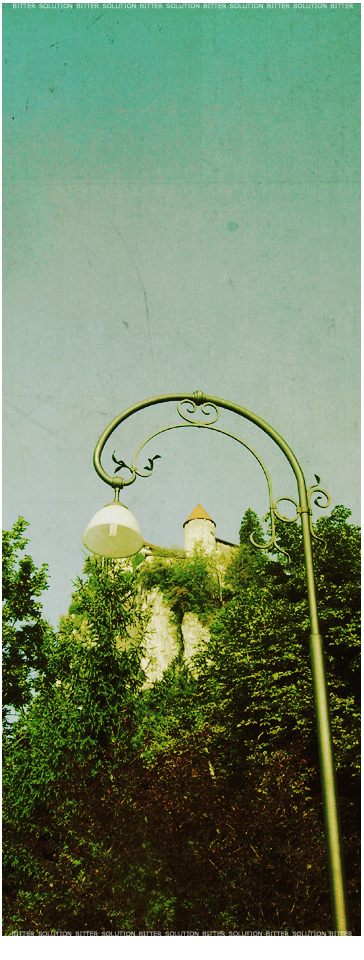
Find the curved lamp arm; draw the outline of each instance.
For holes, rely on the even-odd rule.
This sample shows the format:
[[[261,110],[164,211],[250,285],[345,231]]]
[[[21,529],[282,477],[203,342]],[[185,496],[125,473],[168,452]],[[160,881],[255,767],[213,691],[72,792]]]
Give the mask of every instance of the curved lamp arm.
[[[193,426],[214,429],[212,423],[194,422],[180,412],[183,401],[192,404],[191,415],[200,407],[203,416],[208,416],[208,407],[226,409],[251,422],[269,436],[281,450],[293,470],[297,482],[299,506],[296,513],[295,521],[300,515],[301,519],[311,631],[310,649],[320,766],[329,874],[334,928],[342,937],[348,933],[344,863],[343,858],[332,736],[323,644],[319,629],[313,563],[311,538],[313,534],[310,504],[310,493],[324,494],[329,502],[328,495],[316,486],[307,491],[304,475],[296,457],[284,439],[268,424],[257,415],[241,406],[225,400],[198,392],[184,394],[176,393],[154,397],[140,402],[127,409],[112,421],[102,434],[94,450],[94,467],[101,479],[114,488],[117,496],[120,489],[134,481],[138,472],[135,466],[136,455],[129,469],[133,475],[127,480],[120,477],[110,477],[101,465],[101,455],[107,441],[116,428],[134,414],[147,407],[169,402],[179,402],[178,413]],[[277,512],[277,505],[283,497],[274,503],[270,502],[272,520],[275,516],[288,521]],[[259,461],[269,479],[263,464],[252,449],[238,438],[233,437],[251,450]],[[149,474],[153,468],[153,461],[149,461],[151,466],[146,468]],[[143,448],[143,443],[137,453]],[[125,466],[123,462],[115,461]],[[268,482],[271,497],[271,488]]]

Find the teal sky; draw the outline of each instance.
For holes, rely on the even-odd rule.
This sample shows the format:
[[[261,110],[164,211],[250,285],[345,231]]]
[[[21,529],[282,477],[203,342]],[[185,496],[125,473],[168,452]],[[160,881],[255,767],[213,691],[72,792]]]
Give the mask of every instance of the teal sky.
[[[4,249],[3,287],[4,479],[3,526],[8,528],[21,513],[30,523],[31,551],[36,562],[49,562],[51,579],[44,609],[54,624],[67,609],[71,583],[83,564],[81,536],[92,514],[112,497],[92,470],[94,444],[109,421],[130,404],[157,394],[200,390],[241,404],[266,419],[294,449],[310,485],[316,472],[334,501],[348,506],[359,523],[359,163],[360,3],[346,9],[229,9],[134,9],[73,9],[21,10],[3,3]],[[145,539],[158,544],[183,544],[183,523],[198,501],[213,516],[220,538],[237,541],[241,517],[249,505],[263,516],[267,508],[264,484],[251,458],[229,440],[187,429],[161,437],[147,455],[162,454],[149,481],[138,480],[123,496],[139,520]],[[254,446],[272,472],[275,496],[295,496],[294,481],[272,444],[246,423],[222,422]],[[112,448],[127,462],[151,430],[178,420],[175,410],[157,408],[130,421],[116,436]]]

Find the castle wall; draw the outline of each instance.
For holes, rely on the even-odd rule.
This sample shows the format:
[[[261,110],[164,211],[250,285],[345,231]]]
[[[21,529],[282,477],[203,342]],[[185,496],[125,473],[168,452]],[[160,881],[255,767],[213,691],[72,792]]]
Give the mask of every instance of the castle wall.
[[[210,520],[199,518],[186,523],[184,528],[185,536],[184,548],[187,555],[191,555],[195,549],[199,549],[203,552],[209,555],[213,553],[215,549],[215,524]]]

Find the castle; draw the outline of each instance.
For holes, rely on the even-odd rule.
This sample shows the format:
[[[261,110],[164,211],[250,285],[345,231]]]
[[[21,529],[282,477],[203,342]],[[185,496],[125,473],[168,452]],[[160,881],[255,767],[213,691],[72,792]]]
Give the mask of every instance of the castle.
[[[171,610],[160,589],[155,587],[147,593],[144,601],[150,612],[148,624],[144,640],[146,654],[142,665],[147,677],[148,684],[161,679],[165,670],[181,651],[181,632],[182,634],[183,659],[187,664],[195,652],[199,643],[209,636],[208,628],[202,624],[195,613],[188,612],[184,614],[180,632],[171,614]],[[184,523],[184,552],[187,557],[192,556],[196,550],[213,560],[219,583],[223,583],[227,565],[236,549],[237,545],[216,537],[216,524],[199,503]],[[144,543],[142,550],[147,562],[151,562],[153,558],[161,554],[161,549],[149,543]],[[173,563],[173,555],[168,559],[168,550],[166,562]]]

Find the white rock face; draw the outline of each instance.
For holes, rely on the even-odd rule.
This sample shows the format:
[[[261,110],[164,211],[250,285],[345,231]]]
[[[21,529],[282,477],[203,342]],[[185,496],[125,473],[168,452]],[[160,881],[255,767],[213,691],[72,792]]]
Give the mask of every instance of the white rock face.
[[[146,655],[141,664],[146,674],[148,685],[162,678],[164,672],[171,662],[180,652],[180,641],[178,627],[173,618],[172,612],[164,599],[161,591],[157,587],[148,593],[145,604],[150,608],[151,613],[144,639]],[[196,614],[187,612],[182,619],[183,658],[188,664],[196,652],[199,644],[209,638],[209,629],[201,624]]]
[[[142,608],[149,611],[149,620],[144,638],[146,654],[141,664],[147,677],[146,684],[150,684],[161,679],[164,672],[178,655],[182,655],[185,662],[189,665],[200,644],[209,639],[209,629],[200,622],[197,615],[193,613],[186,613],[183,618],[181,630],[175,620],[173,614],[160,589],[156,587],[141,595]],[[216,578],[221,598],[227,565],[237,546],[215,538],[215,523],[199,503],[184,525],[184,550],[187,557],[192,556],[195,551],[209,558],[212,574]],[[159,549],[146,543],[142,549],[147,564],[153,564],[154,559],[153,552]],[[164,563],[173,564],[174,556],[164,556]],[[125,569],[128,561],[120,561]]]
[[[185,614],[182,623],[182,631],[184,647],[184,658],[187,664],[191,665],[190,663],[192,656],[196,653],[200,643],[209,640],[209,629],[201,624],[196,614],[190,612]]]
[[[146,673],[148,684],[161,679],[164,671],[179,652],[178,632],[177,625],[173,622],[172,613],[165,601],[161,591],[157,588],[153,588],[147,596],[145,605],[150,607],[151,613],[144,640],[147,655],[141,664]]]

